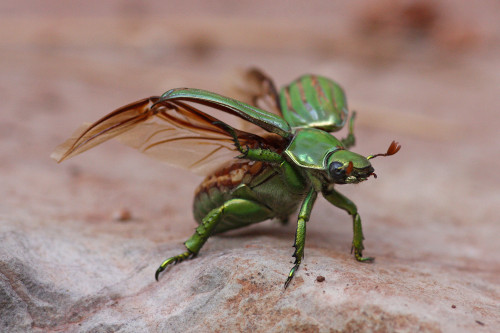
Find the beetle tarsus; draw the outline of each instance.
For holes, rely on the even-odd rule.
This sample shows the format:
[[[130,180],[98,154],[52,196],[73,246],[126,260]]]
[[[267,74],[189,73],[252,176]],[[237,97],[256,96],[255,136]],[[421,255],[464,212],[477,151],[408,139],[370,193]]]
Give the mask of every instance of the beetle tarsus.
[[[238,139],[238,137],[235,131],[232,127],[225,123],[221,121],[215,121],[217,122],[213,122],[213,124],[218,126],[227,132],[231,136],[237,150],[243,154],[236,157],[239,158],[245,158],[248,153],[249,149],[248,145],[246,145],[246,149],[243,149]]]
[[[284,284],[284,289],[288,289],[287,288],[292,280],[294,276],[295,273],[299,267],[300,263],[296,263],[292,269],[291,269],[287,279]]]
[[[246,144],[245,148],[241,147],[238,142],[237,149],[243,154],[236,156],[236,158],[241,159],[245,158],[247,157],[250,150],[249,146],[247,145]]]
[[[367,263],[372,263],[376,260],[375,259],[374,257],[363,257],[360,255],[355,255],[355,257],[358,262]]]
[[[158,281],[160,273],[164,271],[169,265],[174,264],[174,265],[181,262],[186,259],[187,259],[194,254],[189,250],[179,255],[166,259],[159,267],[156,271],[155,273],[155,277],[156,281]]]
[[[354,251],[354,253],[355,258],[358,262],[371,263],[375,261],[375,258],[373,257],[363,257],[362,254],[362,250],[356,249],[353,245],[351,248],[351,255]]]

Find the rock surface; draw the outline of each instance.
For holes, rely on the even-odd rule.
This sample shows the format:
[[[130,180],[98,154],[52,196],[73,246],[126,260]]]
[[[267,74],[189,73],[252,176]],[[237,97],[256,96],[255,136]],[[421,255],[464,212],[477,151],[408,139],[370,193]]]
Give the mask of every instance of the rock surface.
[[[500,140],[498,111],[500,78],[498,32],[493,1],[475,9],[474,21],[459,20],[473,8],[465,7],[454,16],[440,17],[439,25],[401,27],[401,22],[376,21],[380,8],[368,13],[355,7],[327,8],[319,19],[306,9],[274,21],[258,15],[260,7],[233,8],[241,18],[244,12],[257,15],[255,19],[225,20],[226,6],[192,14],[205,20],[196,20],[183,16],[187,7],[169,8],[169,21],[154,15],[159,8],[128,2],[130,7],[100,8],[96,20],[92,1],[83,10],[54,8],[58,2],[49,2],[34,20],[30,15],[36,8],[10,7],[10,17],[0,21],[0,95],[2,102],[0,136],[0,332],[180,332],[199,331],[316,332],[500,332],[499,192]],[[184,250],[182,243],[196,227],[190,212],[192,192],[200,180],[188,172],[167,167],[112,142],[59,165],[48,159],[50,152],[82,122],[91,121],[125,103],[180,85],[222,91],[223,74],[233,67],[259,63],[281,85],[308,71],[335,78],[345,86],[351,107],[358,110],[356,151],[365,154],[382,152],[394,138],[404,145],[398,156],[373,161],[379,178],[357,186],[344,186],[339,189],[357,203],[364,224],[366,255],[377,257],[374,264],[358,264],[349,253],[352,234],[349,216],[319,199],[308,226],[304,264],[287,290],[282,287],[292,263],[294,222],[284,226],[271,221],[210,239],[197,258],[168,269],[156,283],[154,273],[161,261]],[[360,35],[353,27],[369,14],[374,23],[389,25],[374,35]],[[457,12],[453,3],[443,2],[433,15]],[[279,23],[297,21],[302,14],[307,24],[285,29]],[[249,38],[252,55],[237,37],[242,32],[258,38]],[[343,48],[324,46],[326,40],[342,43]],[[417,29],[422,35],[408,37],[407,29]],[[389,44],[377,49],[377,39]]]

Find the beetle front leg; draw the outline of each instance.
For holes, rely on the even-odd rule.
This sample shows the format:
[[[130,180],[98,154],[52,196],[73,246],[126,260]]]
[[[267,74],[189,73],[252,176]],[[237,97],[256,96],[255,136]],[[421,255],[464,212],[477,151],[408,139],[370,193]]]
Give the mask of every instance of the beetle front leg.
[[[354,250],[355,259],[361,262],[371,262],[375,259],[371,257],[363,257],[362,252],[364,248],[363,242],[364,238],[362,228],[361,219],[356,206],[353,202],[343,195],[333,189],[325,189],[323,192],[324,197],[332,204],[339,208],[344,210],[348,212],[353,218],[353,239],[352,243],[351,254]]]
[[[287,279],[284,285],[285,290],[287,288],[293,277],[300,265],[304,254],[305,241],[306,231],[306,224],[310,217],[313,205],[317,197],[317,193],[312,187],[304,200],[300,209],[298,217],[297,226],[294,245],[295,249],[293,256],[295,259],[294,266],[290,271]]]
[[[234,128],[225,123],[220,121],[217,121],[212,124],[217,125],[224,129],[228,134],[232,136],[234,144],[236,148],[241,154],[236,158],[246,159],[254,161],[259,161],[271,163],[281,163],[285,161],[281,155],[268,149],[256,148],[250,148],[247,146],[243,147],[240,142]]]
[[[348,132],[348,136],[345,138],[341,139],[341,141],[345,148],[347,149],[353,146],[354,146],[355,142],[354,129],[353,130],[355,115],[356,117],[356,112],[353,111],[351,116],[349,120],[349,124],[348,128],[349,128]]]

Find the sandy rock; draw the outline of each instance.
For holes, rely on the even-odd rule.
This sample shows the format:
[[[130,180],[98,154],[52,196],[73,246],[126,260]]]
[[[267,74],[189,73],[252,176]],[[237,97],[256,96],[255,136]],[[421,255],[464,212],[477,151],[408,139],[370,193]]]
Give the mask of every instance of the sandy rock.
[[[205,332],[209,331],[296,332],[500,332],[500,223],[500,177],[498,105],[499,64],[496,4],[436,7],[440,18],[432,28],[447,32],[446,22],[459,22],[463,32],[471,27],[491,49],[468,48],[463,54],[438,47],[434,31],[414,41],[411,33],[381,43],[377,34],[361,37],[347,27],[358,27],[360,18],[351,2],[325,2],[324,10],[303,7],[286,18],[270,19],[257,16],[263,12],[257,1],[234,16],[227,8],[236,9],[237,5],[210,8],[203,20],[185,16],[192,11],[188,1],[177,9],[162,1],[148,8],[147,2],[106,8],[99,14],[91,1],[83,8],[59,10],[60,2],[46,2],[43,9],[12,1],[11,15],[0,20],[0,99],[2,103],[0,127],[0,332]],[[366,255],[377,257],[374,264],[357,263],[349,252],[352,236],[350,216],[319,199],[307,227],[305,258],[288,290],[282,289],[293,260],[294,218],[287,226],[271,221],[209,239],[197,258],[169,268],[156,283],[154,273],[161,261],[184,250],[183,244],[196,226],[190,213],[193,191],[201,179],[185,171],[166,167],[112,141],[58,166],[47,156],[83,121],[93,121],[122,104],[178,86],[192,86],[221,92],[219,78],[229,69],[246,64],[258,64],[276,78],[279,87],[307,71],[331,77],[344,84],[351,108],[358,110],[356,151],[366,155],[384,151],[394,138],[404,146],[396,156],[373,161],[379,179],[338,188],[358,205],[364,227]],[[281,11],[282,1],[268,4]],[[242,40],[241,33],[250,33],[250,38]]]

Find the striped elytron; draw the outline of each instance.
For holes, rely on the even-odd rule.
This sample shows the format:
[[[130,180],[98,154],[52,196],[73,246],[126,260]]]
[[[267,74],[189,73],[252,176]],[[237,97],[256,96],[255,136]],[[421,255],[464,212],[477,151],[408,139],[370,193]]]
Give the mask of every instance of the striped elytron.
[[[302,76],[278,92],[270,78],[254,68],[245,73],[243,87],[239,86],[239,101],[199,89],[172,89],[161,95],[143,99],[120,108],[90,125],[85,125],[64,143],[57,147],[52,157],[60,162],[114,137],[126,144],[158,159],[206,175],[205,179],[196,191],[193,208],[195,218],[199,225],[194,233],[185,243],[186,251],[164,261],[157,270],[155,278],[169,265],[196,255],[211,235],[273,218],[286,222],[291,213],[299,209],[294,247],[295,262],[285,283],[286,288],[300,265],[304,253],[306,226],[319,191],[331,203],[351,215],[353,222],[352,250],[356,259],[362,262],[373,261],[371,257],[363,257],[363,236],[360,216],[354,203],[334,189],[334,184],[350,184],[362,182],[376,173],[368,160],[377,156],[394,155],[401,147],[393,141],[386,153],[364,157],[348,150],[355,142],[353,131],[354,112],[348,122],[348,136],[340,140],[329,133],[342,129],[347,122],[348,111],[344,92],[338,84],[326,78],[313,75]],[[252,132],[238,129],[196,108],[193,104],[208,107],[240,118],[256,126]],[[238,156],[230,160],[227,153]],[[227,162],[220,168],[220,161]]]

